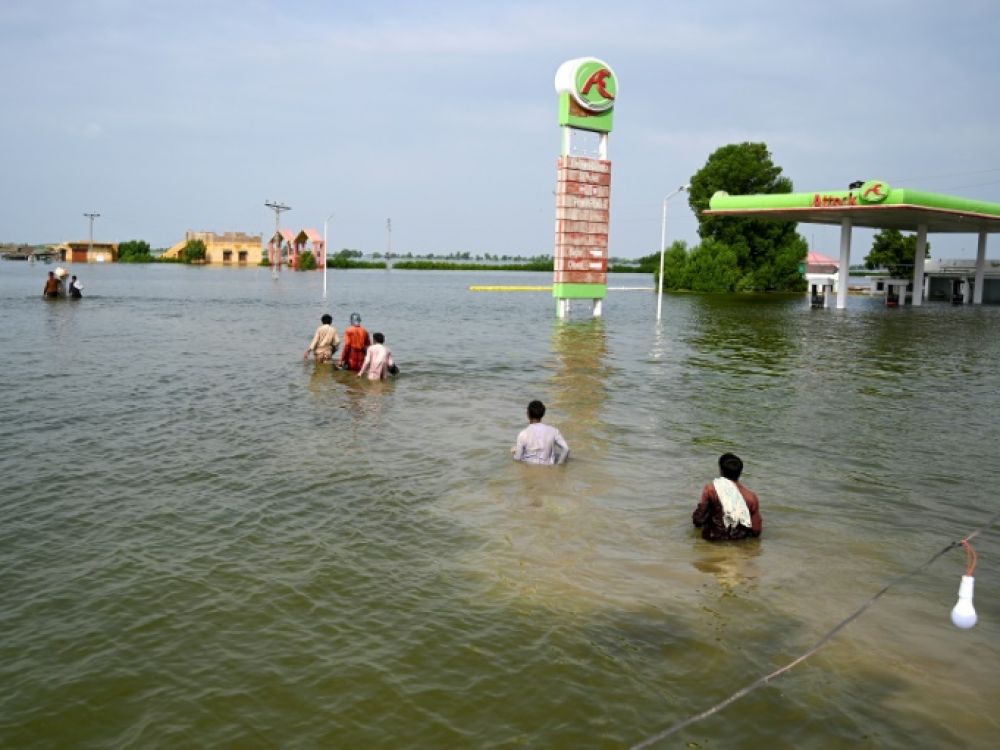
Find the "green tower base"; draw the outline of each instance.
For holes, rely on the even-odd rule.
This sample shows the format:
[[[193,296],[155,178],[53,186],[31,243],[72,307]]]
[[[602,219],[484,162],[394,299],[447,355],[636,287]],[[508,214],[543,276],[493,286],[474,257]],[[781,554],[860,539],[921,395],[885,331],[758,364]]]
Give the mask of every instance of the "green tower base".
[[[607,288],[605,284],[567,283],[554,283],[552,287],[552,296],[557,299],[602,299],[606,297]]]

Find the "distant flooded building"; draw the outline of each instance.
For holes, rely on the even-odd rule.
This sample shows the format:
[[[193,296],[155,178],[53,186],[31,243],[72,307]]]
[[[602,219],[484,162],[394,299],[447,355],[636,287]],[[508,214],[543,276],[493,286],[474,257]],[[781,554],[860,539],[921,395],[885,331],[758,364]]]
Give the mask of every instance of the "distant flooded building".
[[[298,269],[302,255],[309,254],[313,255],[316,269],[322,269],[326,256],[326,250],[325,241],[316,229],[308,228],[297,231],[286,228],[281,228],[272,237],[268,244],[268,259],[270,264],[274,266],[286,266]]]
[[[972,259],[927,259],[925,268],[926,298],[930,300],[941,300],[966,303],[971,302],[975,289],[976,261]],[[982,302],[989,304],[1000,303],[1000,259],[984,261],[983,277]]]
[[[212,232],[198,232],[189,230],[185,233],[185,238],[165,251],[161,257],[168,259],[178,258],[181,251],[190,241],[199,240],[205,244],[206,251],[205,264],[227,266],[254,266],[260,264],[263,256],[262,235],[255,235],[238,232],[227,232],[220,234]]]
[[[804,275],[807,285],[807,292],[812,307],[824,307],[829,299],[835,294],[837,283],[838,261],[821,253],[809,250],[806,258],[800,265],[800,270]]]
[[[58,254],[60,260],[69,263],[94,263],[115,262],[118,257],[118,243],[79,241],[60,243],[52,247],[52,251]]]

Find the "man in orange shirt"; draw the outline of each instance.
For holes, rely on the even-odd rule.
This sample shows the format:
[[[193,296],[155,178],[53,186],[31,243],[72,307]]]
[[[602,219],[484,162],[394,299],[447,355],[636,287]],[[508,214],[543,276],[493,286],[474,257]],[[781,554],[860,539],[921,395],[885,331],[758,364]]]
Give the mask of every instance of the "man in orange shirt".
[[[43,289],[43,296],[47,298],[55,298],[59,296],[60,290],[60,282],[56,277],[54,272],[50,271],[49,273]]]
[[[356,372],[360,371],[365,359],[366,352],[371,343],[368,332],[361,325],[361,316],[355,312],[350,315],[350,326],[344,331],[343,344],[338,367]]]

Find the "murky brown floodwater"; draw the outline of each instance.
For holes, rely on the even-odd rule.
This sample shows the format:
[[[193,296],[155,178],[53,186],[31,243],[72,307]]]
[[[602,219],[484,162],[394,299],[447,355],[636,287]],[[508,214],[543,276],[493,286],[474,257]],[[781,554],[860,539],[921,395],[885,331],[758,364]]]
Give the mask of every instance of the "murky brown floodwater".
[[[886,583],[986,520],[999,506],[1000,309],[935,305],[891,311],[857,297],[846,311],[810,311],[802,298],[669,296],[658,333],[651,292],[610,292],[604,321],[557,323],[547,294],[470,294],[470,283],[547,283],[545,274],[332,272],[329,305],[321,303],[321,275],[163,266],[78,267],[87,298],[49,304],[39,298],[45,267],[0,262],[0,592],[0,745],[7,747],[457,747],[618,748],[707,707],[799,654]],[[948,622],[964,563],[957,551],[892,591],[821,653],[776,682],[664,744],[669,747],[991,747],[997,737],[1000,533],[978,538],[977,629],[960,632]],[[746,482],[760,494],[766,530],[760,543],[711,547],[690,529],[690,509],[726,449],[744,456]],[[327,307],[341,329],[354,309],[385,335],[403,371],[397,382],[373,385],[300,361],[309,335]],[[551,469],[513,465],[508,452],[530,398],[542,398],[573,448],[570,464]],[[649,283],[648,279],[612,277],[612,285]]]

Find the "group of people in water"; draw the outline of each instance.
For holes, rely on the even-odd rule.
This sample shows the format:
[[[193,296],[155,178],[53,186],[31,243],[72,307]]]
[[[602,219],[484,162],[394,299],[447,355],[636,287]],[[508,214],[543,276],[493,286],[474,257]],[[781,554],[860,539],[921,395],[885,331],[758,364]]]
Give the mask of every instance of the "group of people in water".
[[[701,529],[704,540],[715,542],[759,537],[762,530],[758,496],[739,481],[743,468],[743,460],[731,453],[725,453],[718,459],[720,476],[704,486],[700,500],[692,515],[693,526]],[[381,332],[370,335],[361,324],[361,316],[354,311],[342,340],[329,314],[324,314],[303,356],[306,361],[311,354],[318,363],[333,362],[339,348],[340,354],[335,364],[339,369],[354,371],[361,377],[366,374],[370,380],[382,380],[399,372]],[[527,464],[552,465],[565,463],[570,452],[568,443],[556,427],[541,422],[547,410],[543,402],[533,399],[527,406],[528,426],[520,431],[511,450],[514,460]]]
[[[67,296],[67,289],[64,283],[67,273],[63,268],[58,268],[54,271],[49,271],[42,293],[44,298],[53,299]],[[73,275],[70,280],[68,287],[68,296],[74,299],[78,299],[82,298],[82,285],[78,280],[77,276]]]
[[[321,322],[302,358],[307,360],[311,353],[317,363],[334,362],[334,356],[339,348],[340,354],[334,365],[340,369],[356,372],[359,377],[367,375],[370,380],[384,380],[390,375],[398,375],[398,368],[393,360],[391,351],[385,344],[385,337],[380,331],[371,334],[362,326],[360,313],[355,312],[350,315],[350,325],[345,329],[343,339],[339,335],[329,314],[321,315]]]
[[[720,476],[704,486],[700,500],[692,515],[693,526],[701,529],[703,539],[714,542],[760,537],[763,525],[757,495],[739,481],[743,468],[743,461],[733,453],[725,453],[718,459]],[[534,400],[527,405],[528,426],[519,433],[511,450],[514,460],[529,464],[551,465],[564,463],[569,455],[569,446],[558,429],[542,422],[546,409],[542,401]]]

